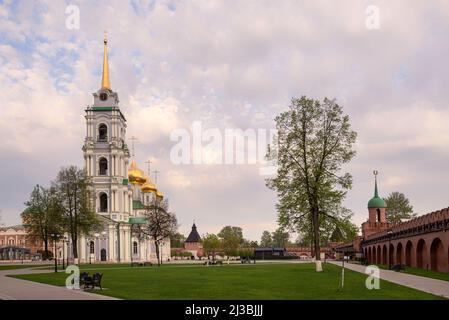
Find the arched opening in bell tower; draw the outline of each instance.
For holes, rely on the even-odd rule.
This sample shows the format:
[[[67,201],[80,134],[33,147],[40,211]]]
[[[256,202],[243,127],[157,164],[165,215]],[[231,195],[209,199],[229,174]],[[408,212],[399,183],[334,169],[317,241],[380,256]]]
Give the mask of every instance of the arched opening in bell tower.
[[[99,159],[99,175],[107,175],[108,163],[107,159],[103,157]]]
[[[100,124],[98,128],[98,141],[103,141],[101,142],[107,141],[107,126],[104,124]]]
[[[108,197],[106,193],[101,193],[99,198],[100,202],[100,208],[99,212],[108,212]]]

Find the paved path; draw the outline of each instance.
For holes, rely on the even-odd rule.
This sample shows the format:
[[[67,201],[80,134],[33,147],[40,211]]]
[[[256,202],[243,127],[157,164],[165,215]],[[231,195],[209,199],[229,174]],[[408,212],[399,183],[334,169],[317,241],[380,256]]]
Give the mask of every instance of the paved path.
[[[429,293],[447,298],[449,298],[449,281],[440,280],[403,273],[389,270],[380,269],[380,278],[387,281],[412,288]],[[366,266],[355,264],[349,263],[345,263],[345,268],[361,273],[365,273]],[[336,265],[341,266],[341,262],[333,261],[328,262]]]
[[[0,270],[0,300],[116,300],[115,298],[104,296],[82,291],[83,290],[70,290],[66,288],[19,279],[8,277],[6,275],[30,274],[35,273],[48,273],[49,270],[25,269]]]

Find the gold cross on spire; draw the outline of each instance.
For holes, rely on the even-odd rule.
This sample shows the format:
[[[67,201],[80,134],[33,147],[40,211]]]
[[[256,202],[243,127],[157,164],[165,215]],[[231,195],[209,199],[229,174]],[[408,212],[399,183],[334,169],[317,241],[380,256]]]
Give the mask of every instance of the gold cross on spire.
[[[107,37],[107,33],[105,30],[104,35],[104,55],[103,64],[102,83],[102,89],[111,89],[109,75],[108,53],[107,48],[108,41]]]

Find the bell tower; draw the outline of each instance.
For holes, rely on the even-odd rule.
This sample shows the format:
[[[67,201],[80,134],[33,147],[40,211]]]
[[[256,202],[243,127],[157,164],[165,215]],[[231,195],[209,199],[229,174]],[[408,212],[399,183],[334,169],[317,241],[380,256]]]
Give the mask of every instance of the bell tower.
[[[95,212],[117,222],[127,222],[132,212],[132,192],[128,186],[128,174],[129,152],[126,142],[126,120],[119,107],[119,101],[118,94],[111,89],[109,74],[108,51],[108,41],[105,33],[104,47],[102,81],[100,89],[93,94],[93,105],[88,106],[85,111],[86,127],[86,136],[83,147],[86,174],[92,180],[92,193]]]
[[[386,210],[387,206],[385,201],[380,197],[379,198],[377,180],[378,172],[376,169],[373,173],[375,178],[374,197],[369,200],[368,205],[368,221],[362,224],[362,234],[365,239],[370,235],[387,229],[391,226],[386,220]]]

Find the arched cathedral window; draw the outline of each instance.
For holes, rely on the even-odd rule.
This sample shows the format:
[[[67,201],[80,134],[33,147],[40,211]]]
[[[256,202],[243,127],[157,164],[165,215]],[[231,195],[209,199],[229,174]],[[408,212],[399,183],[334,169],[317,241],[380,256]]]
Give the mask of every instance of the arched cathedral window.
[[[101,124],[99,125],[98,134],[98,141],[107,141],[107,126],[105,124]]]
[[[133,244],[133,254],[137,254],[138,252],[138,245],[136,241],[134,241]]]
[[[102,157],[99,161],[99,175],[107,175],[108,163],[107,159],[103,158]]]
[[[95,252],[95,246],[93,241],[90,241],[90,254],[94,254]]]
[[[108,198],[106,193],[101,193],[100,196],[99,201],[100,199],[100,212],[108,212]]]

